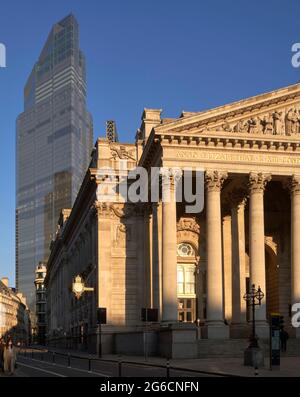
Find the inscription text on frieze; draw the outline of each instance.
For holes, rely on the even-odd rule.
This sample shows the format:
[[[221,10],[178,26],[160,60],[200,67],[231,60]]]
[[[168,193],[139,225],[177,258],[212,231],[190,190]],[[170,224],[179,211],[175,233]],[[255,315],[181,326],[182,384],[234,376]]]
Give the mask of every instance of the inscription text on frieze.
[[[184,150],[176,152],[176,157],[180,159],[184,159],[191,160],[195,159],[199,160],[232,162],[255,163],[271,164],[294,165],[300,165],[300,154],[298,158],[294,155],[271,154],[243,153],[223,153],[199,151],[185,151]]]

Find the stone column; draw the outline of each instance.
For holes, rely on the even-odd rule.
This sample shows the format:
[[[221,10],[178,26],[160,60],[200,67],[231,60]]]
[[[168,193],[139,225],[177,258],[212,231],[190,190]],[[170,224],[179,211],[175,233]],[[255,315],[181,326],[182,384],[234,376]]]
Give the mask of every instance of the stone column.
[[[153,308],[152,281],[152,277],[153,273],[152,268],[152,208],[148,204],[145,208],[143,220],[143,224],[144,228],[143,233],[140,235],[145,235],[144,242],[144,267],[145,265],[144,272],[143,288],[144,292],[144,302],[143,307],[149,308]],[[140,234],[138,232],[138,237]]]
[[[152,284],[153,306],[155,308],[160,309],[160,274],[159,263],[160,265],[159,256],[159,245],[160,241],[159,236],[159,232],[158,209],[158,203],[153,203],[152,206],[153,219],[152,220]]]
[[[247,332],[246,325],[246,303],[243,298],[246,292],[246,274],[245,276],[246,264],[245,239],[245,223],[244,214],[246,199],[242,199],[237,203],[233,200],[234,206],[231,211],[232,219],[232,292],[232,320],[231,329],[232,337],[239,337],[246,336],[244,332]]]
[[[291,179],[289,184],[291,196],[291,304],[300,303],[300,246],[299,242],[300,230],[300,175],[294,175]],[[296,337],[300,339],[300,328],[296,328]]]
[[[162,203],[162,321],[165,322],[173,323],[178,321],[177,285],[177,231],[176,208],[176,180],[179,174],[175,174],[174,170],[163,168],[161,172],[162,176],[162,194],[163,192]]]
[[[208,170],[205,175],[206,187],[206,200],[207,244],[207,334],[208,338],[229,338],[229,328],[224,324],[223,301],[223,282],[222,259],[222,243],[221,220],[221,206],[220,199],[221,189],[223,182],[227,177],[227,173],[216,171]]]
[[[266,319],[266,284],[265,261],[265,243],[264,220],[264,192],[266,184],[271,180],[271,174],[256,173],[252,172],[249,177],[249,238],[250,248],[249,252],[250,256],[250,285],[255,284],[256,289],[259,285],[265,295],[265,296],[261,303],[261,306],[257,306],[255,312],[257,328],[256,326],[257,335],[261,337],[268,337],[268,329]]]
[[[222,222],[223,230],[223,264],[224,272],[223,270],[224,276],[224,316],[228,323],[230,323],[232,319],[232,293],[233,295],[232,286],[232,279],[231,281],[232,275],[232,235],[231,216],[226,214],[223,218]]]
[[[154,284],[153,286],[154,278],[154,274],[153,255],[153,209],[151,205],[150,217],[149,222],[149,251],[150,271],[149,278],[150,298],[150,307],[153,308],[154,298]]]

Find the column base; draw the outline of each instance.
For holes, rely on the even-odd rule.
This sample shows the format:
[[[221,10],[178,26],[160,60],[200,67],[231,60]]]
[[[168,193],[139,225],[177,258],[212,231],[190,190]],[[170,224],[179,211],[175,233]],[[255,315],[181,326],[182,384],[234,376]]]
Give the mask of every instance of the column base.
[[[161,324],[161,328],[159,330],[159,352],[162,357],[177,359],[186,359],[197,358],[197,329],[195,325],[191,324],[178,323],[176,324]]]
[[[205,326],[205,332],[208,339],[229,339],[229,337],[230,331],[229,326],[225,325],[222,321],[213,321],[211,322],[207,322]]]

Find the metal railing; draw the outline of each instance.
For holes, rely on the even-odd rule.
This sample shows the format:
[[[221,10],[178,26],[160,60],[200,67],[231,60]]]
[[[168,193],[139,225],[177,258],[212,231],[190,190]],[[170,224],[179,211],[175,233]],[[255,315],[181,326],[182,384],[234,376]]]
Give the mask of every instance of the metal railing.
[[[86,370],[90,373],[97,373],[97,371],[93,371],[93,363],[108,364],[112,364],[113,374],[110,376],[115,376],[122,377],[124,366],[135,366],[153,368],[162,369],[163,376],[167,378],[171,377],[171,371],[176,372],[182,372],[192,374],[206,375],[222,377],[243,377],[239,375],[210,371],[200,370],[176,366],[172,366],[168,358],[164,364],[124,360],[123,358],[113,359],[90,357],[82,356],[74,354],[45,349],[44,350],[33,347],[28,348],[19,348],[19,355],[42,362],[46,362],[54,365],[58,364],[58,358],[61,357],[65,359],[64,364],[69,368],[80,369],[72,366],[72,361],[77,360],[87,361]]]

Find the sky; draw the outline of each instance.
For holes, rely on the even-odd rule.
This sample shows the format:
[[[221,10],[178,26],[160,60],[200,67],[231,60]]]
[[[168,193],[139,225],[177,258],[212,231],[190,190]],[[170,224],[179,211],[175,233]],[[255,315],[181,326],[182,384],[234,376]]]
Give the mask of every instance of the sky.
[[[88,107],[93,116],[95,138],[104,135],[106,119],[116,119],[120,141],[133,142],[144,108],[163,108],[163,117],[176,117],[183,111],[199,111],[299,82],[300,78],[300,68],[294,68],[291,63],[293,43],[300,42],[300,0],[151,0],[53,0],[49,1],[27,0],[2,0],[0,10],[0,42],[6,46],[7,68],[0,68],[0,277],[8,276],[13,287],[15,268],[15,122],[17,115],[23,111],[23,87],[53,24],[72,12],[78,20],[80,27],[80,45],[87,58]]]

